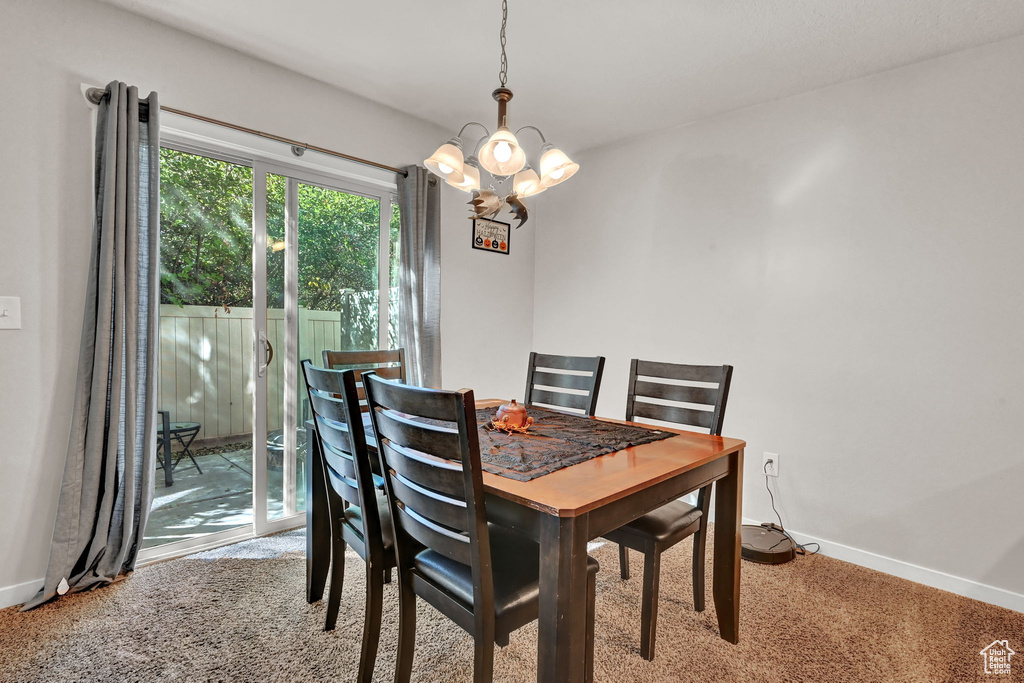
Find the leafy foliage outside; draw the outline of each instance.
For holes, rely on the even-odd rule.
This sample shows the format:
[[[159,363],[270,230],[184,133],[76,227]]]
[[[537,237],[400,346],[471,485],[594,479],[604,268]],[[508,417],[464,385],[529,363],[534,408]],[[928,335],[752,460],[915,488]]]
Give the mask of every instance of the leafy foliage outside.
[[[379,202],[375,199],[300,183],[298,188],[299,226],[299,251],[298,270],[299,306],[312,310],[338,310],[345,290],[357,292],[375,292],[378,286],[379,226]],[[286,178],[276,175],[268,175],[268,212],[268,246],[283,241],[285,226],[285,196]],[[268,252],[268,308],[283,308],[285,250]],[[397,273],[398,215],[396,205],[390,221],[391,263],[391,278]]]
[[[252,307],[252,277],[252,168],[165,148],[161,150],[161,302],[179,305]],[[378,200],[300,183],[298,196],[299,214],[299,307],[315,310],[340,310],[344,290],[360,293],[376,293],[378,286],[379,204]],[[267,179],[268,283],[268,308],[283,308],[285,203],[286,177],[270,174]],[[390,284],[397,287],[399,219],[397,206],[392,206],[390,225]],[[370,314],[364,305],[361,315]]]
[[[164,148],[161,152],[161,302],[179,305],[252,306],[252,168]]]

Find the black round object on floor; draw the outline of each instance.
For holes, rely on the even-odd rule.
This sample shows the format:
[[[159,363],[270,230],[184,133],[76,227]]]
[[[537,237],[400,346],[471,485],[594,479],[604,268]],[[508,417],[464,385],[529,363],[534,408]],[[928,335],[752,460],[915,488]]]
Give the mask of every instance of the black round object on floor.
[[[767,564],[780,564],[795,559],[795,548],[791,539],[783,533],[777,525],[769,523],[759,525],[742,525],[741,530],[741,557],[752,562]]]

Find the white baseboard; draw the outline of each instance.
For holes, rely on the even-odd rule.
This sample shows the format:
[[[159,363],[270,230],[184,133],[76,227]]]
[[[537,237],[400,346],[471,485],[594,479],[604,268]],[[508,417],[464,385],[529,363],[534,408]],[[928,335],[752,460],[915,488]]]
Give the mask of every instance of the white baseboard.
[[[787,529],[788,533],[800,544],[817,543],[820,547],[821,554],[912,581],[1022,613],[1024,613],[1024,595],[899,560]],[[743,523],[756,525],[760,522],[744,518]]]
[[[43,578],[15,585],[0,587],[0,609],[22,604],[35,596],[42,586],[44,582]]]

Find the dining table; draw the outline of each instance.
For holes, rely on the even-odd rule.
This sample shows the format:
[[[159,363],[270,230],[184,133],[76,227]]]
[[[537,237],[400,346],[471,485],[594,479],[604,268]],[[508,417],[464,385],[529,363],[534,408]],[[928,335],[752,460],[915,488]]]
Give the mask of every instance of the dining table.
[[[660,427],[661,431],[672,433],[665,438],[611,452],[523,481],[485,471],[483,477],[488,520],[519,530],[539,543],[540,553],[537,681],[544,683],[576,683],[584,680],[588,543],[670,501],[713,483],[715,488],[712,590],[720,636],[733,644],[739,641],[741,505],[744,440]],[[322,598],[330,563],[331,544],[325,480],[312,421],[308,421],[307,456],[307,599],[310,603]],[[653,429],[652,425],[597,417],[589,419]],[[477,409],[497,407],[504,401],[489,399],[476,401]]]

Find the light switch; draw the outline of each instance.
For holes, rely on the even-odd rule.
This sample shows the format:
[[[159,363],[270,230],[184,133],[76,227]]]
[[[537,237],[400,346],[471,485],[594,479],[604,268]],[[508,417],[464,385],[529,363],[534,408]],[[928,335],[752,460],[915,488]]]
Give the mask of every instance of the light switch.
[[[6,297],[0,296],[0,329],[21,329],[21,306],[20,297]]]

